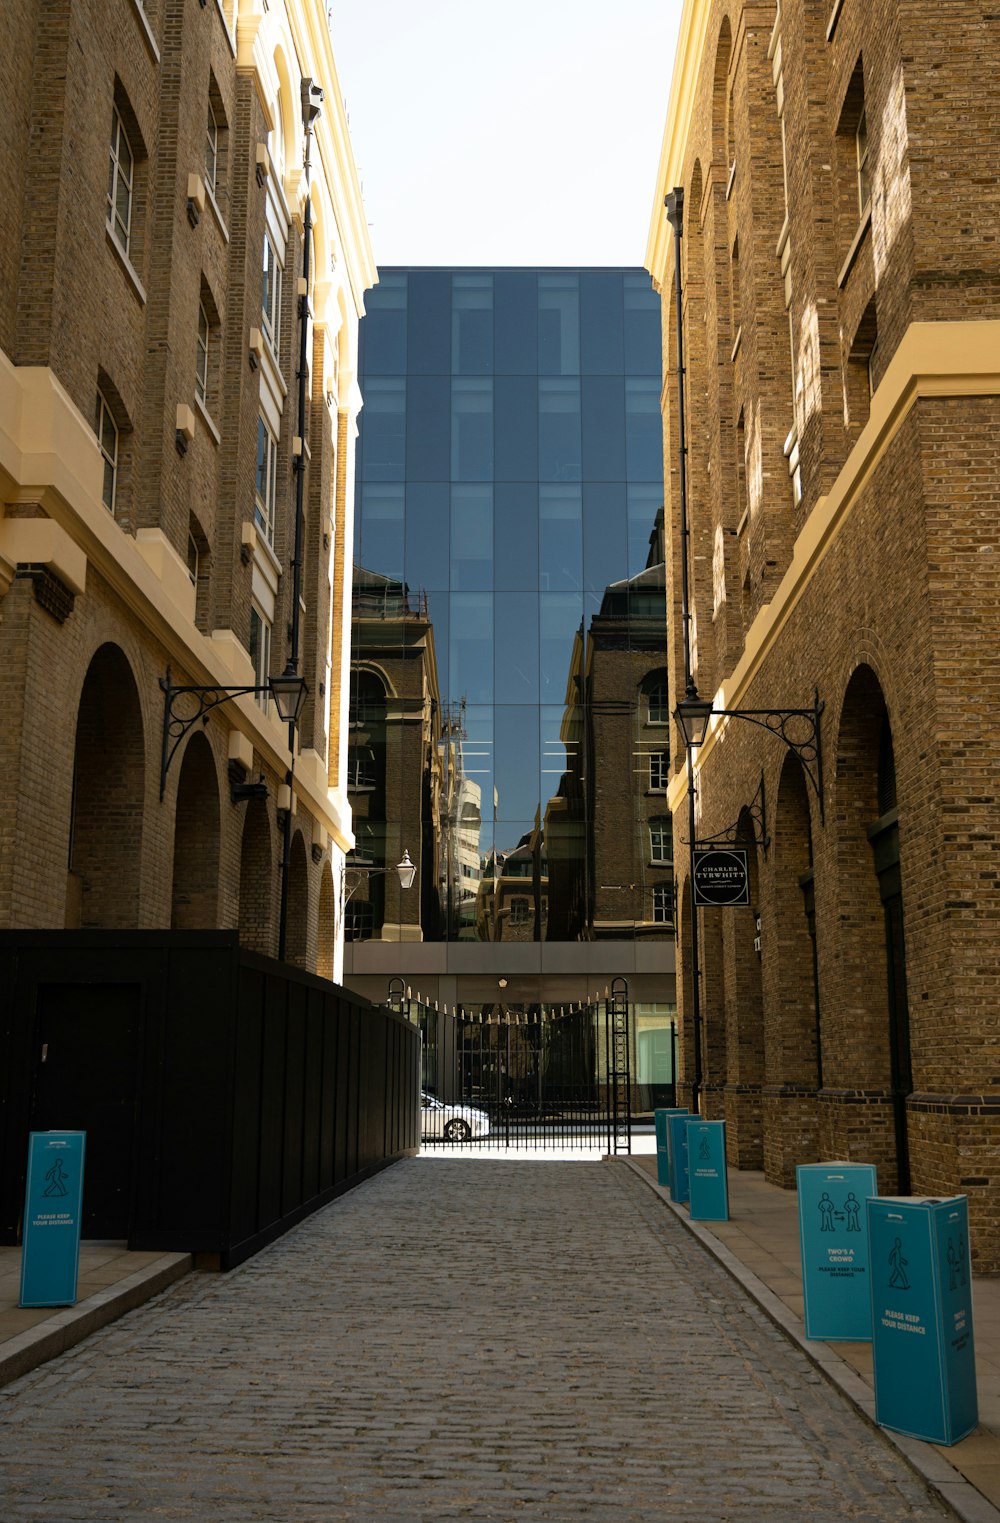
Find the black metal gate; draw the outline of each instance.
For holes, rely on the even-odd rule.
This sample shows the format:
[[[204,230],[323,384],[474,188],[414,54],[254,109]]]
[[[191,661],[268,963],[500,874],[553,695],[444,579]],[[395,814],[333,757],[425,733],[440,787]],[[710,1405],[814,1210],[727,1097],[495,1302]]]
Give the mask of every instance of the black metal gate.
[[[454,1082],[425,1097],[422,1126],[422,1145],[461,1141],[498,1149],[599,1149],[605,1153],[631,1152],[630,1018],[626,982],[618,979],[608,999],[577,1008],[497,1006],[471,1011],[457,1010],[454,1019]],[[431,1019],[425,1032],[425,1048],[436,1023]],[[438,1072],[440,1055],[434,1051],[434,1070]]]

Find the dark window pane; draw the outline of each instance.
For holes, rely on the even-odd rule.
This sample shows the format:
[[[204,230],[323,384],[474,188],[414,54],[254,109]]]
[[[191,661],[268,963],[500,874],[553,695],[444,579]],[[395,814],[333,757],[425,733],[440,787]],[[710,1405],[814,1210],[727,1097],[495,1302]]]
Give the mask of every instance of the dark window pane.
[[[661,483],[630,484],[627,490],[628,510],[628,575],[634,575],[645,568],[649,554],[650,536],[655,529],[657,514],[663,503],[663,489]]]
[[[451,495],[450,567],[450,584],[452,591],[489,590],[493,585],[493,494],[490,485],[452,486]]]
[[[586,376],[582,378],[582,474],[585,481],[624,481],[626,476],[625,461],[625,434],[624,387],[620,377]]]
[[[498,843],[503,840],[507,849],[515,846],[520,835],[531,829],[540,802],[538,792],[539,762],[539,709],[533,705],[497,705],[495,712],[495,779],[498,798],[497,815],[502,820],[524,822],[515,827],[517,833],[513,835],[498,828],[496,835]]]
[[[585,587],[601,593],[609,583],[625,578],[629,569],[625,486],[621,482],[596,484],[585,483],[583,487],[583,563]]]
[[[581,594],[553,593],[543,592],[540,596],[540,697],[543,703],[556,704],[564,700],[573,660],[574,642],[582,624],[583,614],[583,603]]]
[[[361,325],[364,342],[362,373],[370,377],[378,374],[401,375],[406,372],[406,276],[397,274],[383,275],[377,286],[366,295],[366,315]]]
[[[581,476],[581,436],[579,382],[550,379],[539,379],[539,480],[560,482],[579,481]]]
[[[497,594],[494,601],[494,674],[495,696],[498,704],[515,704],[538,701],[538,607],[537,592],[533,591],[507,591]]]
[[[538,276],[538,373],[549,375],[578,375],[580,367],[579,295],[577,275],[542,275]]]
[[[364,477],[370,481],[403,480],[405,461],[404,435],[405,426],[404,382],[400,379],[373,379],[365,382],[365,403],[361,417]]]
[[[584,373],[604,375],[622,375],[624,367],[622,308],[622,276],[616,271],[583,271],[580,276],[581,330],[581,366]]]
[[[550,591],[579,589],[582,585],[582,512],[581,489],[579,485],[553,485],[541,484],[539,488],[539,584],[542,589]]]
[[[490,593],[453,593],[451,599],[450,666],[450,692],[472,703],[490,703],[493,697],[493,598]]]
[[[402,579],[404,566],[403,541],[403,483],[372,483],[364,485],[361,495],[361,517],[359,541],[356,551],[356,560],[367,569],[392,578]]]
[[[450,384],[447,377],[414,375],[407,377],[406,408],[407,412],[406,443],[407,481],[448,481],[450,472]]]
[[[451,479],[457,481],[490,481],[493,475],[493,401],[491,380],[453,380],[452,392]]]
[[[534,376],[524,377],[497,376],[495,383],[495,476],[497,481],[536,481],[538,466],[538,415],[537,382]]]
[[[447,587],[449,582],[449,485],[445,482],[406,484],[405,563],[406,578],[411,587]]]
[[[498,271],[494,277],[495,338],[495,370],[498,375],[534,375],[537,370],[538,330],[537,319],[537,275],[530,271]]]
[[[446,271],[410,271],[408,278],[408,325],[407,342],[411,373],[419,372],[425,375],[447,375],[450,371],[451,345],[451,274]]]
[[[488,275],[457,275],[453,276],[452,309],[452,372],[456,375],[489,375],[493,366],[493,314],[492,277]]]
[[[663,481],[662,419],[660,412],[660,383],[656,377],[643,378],[627,377],[626,382],[626,410],[627,478],[630,482]]]
[[[538,490],[535,483],[515,485],[498,485],[495,489],[495,546],[494,557],[496,589],[536,589],[538,585]]]
[[[649,277],[645,273],[624,275],[625,368],[628,374],[661,376],[661,307],[659,295],[652,290]]]

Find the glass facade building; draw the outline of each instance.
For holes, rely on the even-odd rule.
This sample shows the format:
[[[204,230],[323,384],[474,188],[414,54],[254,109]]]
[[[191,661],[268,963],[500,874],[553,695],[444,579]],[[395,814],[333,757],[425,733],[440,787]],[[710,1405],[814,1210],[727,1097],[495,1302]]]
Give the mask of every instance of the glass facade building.
[[[673,1006],[673,904],[667,781],[666,617],[662,545],[661,306],[644,271],[618,269],[383,269],[362,323],[359,378],[364,399],[357,453],[350,777],[359,865],[391,867],[405,847],[419,866],[417,886],[404,895],[392,875],[348,877],[346,983],[381,1000],[392,975],[442,1003],[487,1002],[500,981],[522,1002],[576,1003],[624,974],[640,1010]]]

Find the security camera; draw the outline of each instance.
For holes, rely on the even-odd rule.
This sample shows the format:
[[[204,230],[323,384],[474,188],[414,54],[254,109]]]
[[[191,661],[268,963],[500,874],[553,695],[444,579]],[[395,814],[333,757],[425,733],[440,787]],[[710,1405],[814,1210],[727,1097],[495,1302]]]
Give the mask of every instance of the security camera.
[[[320,115],[324,99],[324,91],[311,79],[304,77],[301,81],[301,100],[304,126],[308,129]]]

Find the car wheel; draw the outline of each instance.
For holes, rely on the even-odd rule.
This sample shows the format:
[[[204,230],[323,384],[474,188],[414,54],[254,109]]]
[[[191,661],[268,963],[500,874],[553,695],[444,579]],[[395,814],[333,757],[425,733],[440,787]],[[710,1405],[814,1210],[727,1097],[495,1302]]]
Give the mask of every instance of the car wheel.
[[[457,1142],[466,1141],[471,1135],[471,1129],[468,1123],[460,1118],[452,1118],[445,1124],[443,1135],[448,1142]]]

